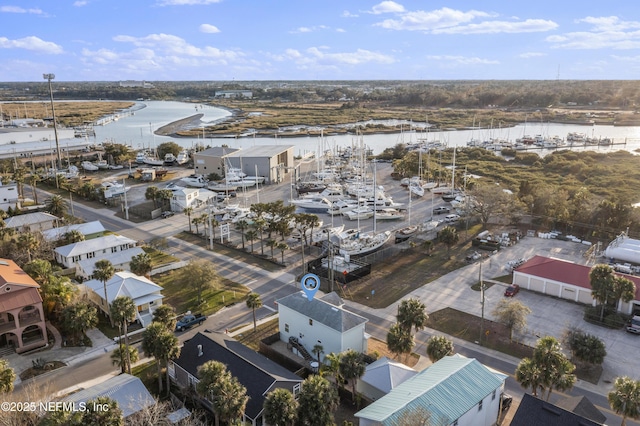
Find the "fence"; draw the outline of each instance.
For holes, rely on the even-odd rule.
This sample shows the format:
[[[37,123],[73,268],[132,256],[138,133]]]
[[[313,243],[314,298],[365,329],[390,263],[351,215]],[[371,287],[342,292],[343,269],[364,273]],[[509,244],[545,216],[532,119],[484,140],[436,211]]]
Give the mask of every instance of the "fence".
[[[181,268],[187,265],[189,263],[185,261],[181,261],[179,262],[175,262],[157,267],[150,272],[150,275],[154,275]]]

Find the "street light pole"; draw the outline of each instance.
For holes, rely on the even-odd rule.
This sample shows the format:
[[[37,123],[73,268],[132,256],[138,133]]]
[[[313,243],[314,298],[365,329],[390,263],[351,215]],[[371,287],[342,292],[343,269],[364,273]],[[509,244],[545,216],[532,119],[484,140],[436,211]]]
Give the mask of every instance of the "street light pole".
[[[52,115],[54,130],[55,140],[56,144],[57,164],[57,169],[62,169],[62,162],[60,149],[59,144],[59,139],[57,130],[57,126],[55,112],[53,96],[52,85],[52,80],[55,79],[55,74],[51,73],[43,73],[43,78],[48,81],[50,95],[50,99],[52,111]]]

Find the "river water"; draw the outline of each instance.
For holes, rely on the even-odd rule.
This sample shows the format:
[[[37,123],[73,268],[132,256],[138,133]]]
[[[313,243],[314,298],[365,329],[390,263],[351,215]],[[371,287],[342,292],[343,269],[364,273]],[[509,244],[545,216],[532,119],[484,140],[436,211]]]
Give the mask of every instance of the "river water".
[[[206,146],[219,146],[223,144],[235,148],[246,148],[258,145],[271,145],[294,146],[294,155],[302,155],[314,151],[346,147],[363,143],[371,149],[374,154],[379,154],[385,149],[401,142],[407,143],[414,142],[419,138],[425,138],[429,141],[438,141],[450,147],[463,146],[472,138],[477,139],[500,138],[512,141],[526,134],[531,135],[559,136],[564,139],[569,132],[579,132],[591,137],[613,138],[614,146],[595,146],[573,149],[580,150],[588,149],[603,152],[623,150],[633,151],[640,148],[640,127],[634,126],[577,125],[546,123],[541,124],[523,123],[510,128],[497,129],[437,131],[426,132],[422,130],[392,134],[382,134],[368,135],[358,138],[353,135],[327,135],[322,142],[319,137],[259,137],[225,138],[201,138],[176,138],[154,135],[156,129],[173,122],[198,114],[204,114],[198,127],[214,123],[231,116],[230,112],[224,109],[198,104],[169,101],[145,101],[136,104],[134,114],[95,128],[95,143],[107,141],[129,145],[134,149],[152,149],[162,142],[173,141],[186,149],[202,143]],[[543,156],[551,150],[534,150]],[[402,120],[392,122],[400,128]]]

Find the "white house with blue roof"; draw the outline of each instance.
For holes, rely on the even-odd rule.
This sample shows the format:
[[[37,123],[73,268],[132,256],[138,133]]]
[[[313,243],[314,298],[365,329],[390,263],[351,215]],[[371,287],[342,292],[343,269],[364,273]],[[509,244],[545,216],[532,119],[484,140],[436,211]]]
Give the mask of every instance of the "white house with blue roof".
[[[456,354],[445,357],[393,389],[389,393],[355,414],[359,419],[359,426],[389,426],[398,424],[402,420],[417,424],[429,419],[434,424],[456,426],[490,426],[496,424],[500,408],[500,401],[507,375],[491,370],[476,360]]]

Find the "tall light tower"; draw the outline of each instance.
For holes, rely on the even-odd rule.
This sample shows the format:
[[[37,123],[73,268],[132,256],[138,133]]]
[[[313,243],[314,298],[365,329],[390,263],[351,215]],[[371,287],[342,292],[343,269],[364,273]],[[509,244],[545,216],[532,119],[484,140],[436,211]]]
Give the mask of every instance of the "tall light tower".
[[[61,169],[62,165],[61,154],[59,144],[59,139],[57,129],[57,125],[56,121],[54,104],[52,86],[51,81],[55,78],[55,74],[51,73],[43,74],[43,79],[48,80],[49,88],[51,105],[55,139],[56,144],[57,164],[57,169]]]

